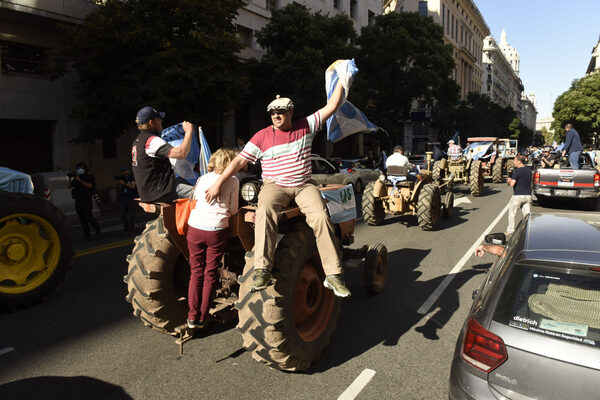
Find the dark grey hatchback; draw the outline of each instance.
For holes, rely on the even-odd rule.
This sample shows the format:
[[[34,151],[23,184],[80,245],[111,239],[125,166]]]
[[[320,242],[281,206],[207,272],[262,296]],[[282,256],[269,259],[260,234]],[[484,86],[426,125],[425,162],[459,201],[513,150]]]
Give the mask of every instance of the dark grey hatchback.
[[[479,291],[474,294],[474,302],[457,342],[451,369],[449,399],[510,399],[519,400],[542,399],[600,399],[600,213],[531,214],[521,222],[502,254],[491,267]],[[487,240],[494,238],[503,240],[503,234],[492,234]]]

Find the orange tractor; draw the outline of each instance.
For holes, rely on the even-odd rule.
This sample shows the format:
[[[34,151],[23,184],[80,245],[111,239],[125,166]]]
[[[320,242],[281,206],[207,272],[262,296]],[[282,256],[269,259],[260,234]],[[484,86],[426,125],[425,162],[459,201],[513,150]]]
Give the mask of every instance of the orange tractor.
[[[256,208],[250,200],[250,205],[244,206],[230,220],[231,237],[220,268],[219,286],[210,313],[214,321],[226,322],[238,317],[237,330],[241,333],[245,349],[252,353],[253,358],[277,369],[291,371],[307,370],[329,344],[336,326],[341,307],[340,299],[322,285],[325,277],[312,230],[297,206],[293,205],[284,211],[279,223],[279,233],[283,236],[277,245],[273,275],[274,284],[261,291],[251,292],[253,272],[254,221]],[[133,314],[141,319],[144,324],[167,334],[180,334],[179,343],[189,340],[194,334],[185,325],[188,309],[186,297],[190,272],[186,239],[177,233],[175,225],[175,207],[171,204],[141,204],[146,211],[159,214],[156,219],[148,223],[143,233],[136,240],[132,253],[127,257],[129,268],[124,280],[128,287],[127,301],[133,305]],[[381,243],[352,250],[345,246],[352,244],[356,218],[334,224],[339,248],[344,260],[365,259],[364,283],[368,293],[374,294],[383,291],[388,263],[387,249]],[[351,186],[329,185],[321,191],[343,191],[342,201],[354,201]],[[242,184],[242,197],[251,192],[253,200],[257,198],[257,182],[248,182],[253,186],[251,191]],[[343,263],[349,267],[361,263]]]

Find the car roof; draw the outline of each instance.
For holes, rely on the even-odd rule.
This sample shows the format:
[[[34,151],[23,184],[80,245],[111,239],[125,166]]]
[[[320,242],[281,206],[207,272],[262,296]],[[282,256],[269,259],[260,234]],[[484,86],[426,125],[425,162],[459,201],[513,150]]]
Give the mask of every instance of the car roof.
[[[570,213],[556,213],[532,214],[529,218],[522,250],[519,259],[533,259],[567,263],[571,264],[575,263],[600,265],[600,214],[588,212],[574,212]]]

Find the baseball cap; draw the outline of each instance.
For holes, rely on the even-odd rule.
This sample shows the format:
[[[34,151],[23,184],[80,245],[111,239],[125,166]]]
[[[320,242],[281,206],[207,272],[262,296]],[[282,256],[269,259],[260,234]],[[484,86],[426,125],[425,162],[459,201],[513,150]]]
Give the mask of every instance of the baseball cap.
[[[294,109],[294,105],[291,99],[283,97],[280,97],[280,95],[277,95],[275,99],[267,106],[267,112],[268,112],[272,110],[290,110]]]
[[[455,141],[451,139],[451,140],[448,141],[447,144],[454,144],[455,142]]]
[[[138,111],[136,117],[136,124],[140,125],[146,123],[154,118],[159,118],[164,119],[166,114],[163,112],[159,112],[152,107],[148,106],[145,106]]]

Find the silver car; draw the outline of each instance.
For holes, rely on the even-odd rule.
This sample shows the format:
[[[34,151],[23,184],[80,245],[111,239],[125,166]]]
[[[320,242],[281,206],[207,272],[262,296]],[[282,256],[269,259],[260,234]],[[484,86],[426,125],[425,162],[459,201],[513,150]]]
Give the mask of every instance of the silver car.
[[[492,265],[479,291],[474,292],[474,302],[458,339],[451,368],[449,399],[513,399],[517,400],[544,399],[600,399],[600,214],[586,213],[533,214],[523,220],[506,246],[503,255]],[[485,240],[504,244],[504,234],[491,234]]]

